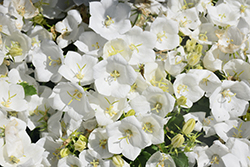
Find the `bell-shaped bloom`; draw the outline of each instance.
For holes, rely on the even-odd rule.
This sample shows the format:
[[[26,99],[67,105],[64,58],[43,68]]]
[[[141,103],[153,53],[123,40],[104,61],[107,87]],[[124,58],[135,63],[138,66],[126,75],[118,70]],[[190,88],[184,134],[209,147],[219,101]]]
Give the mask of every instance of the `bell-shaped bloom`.
[[[60,48],[64,48],[70,44],[71,43],[75,41],[78,37],[78,32],[80,28],[78,27],[81,27],[80,24],[82,21],[82,19],[80,13],[76,10],[71,10],[67,12],[67,17],[61,21],[56,23],[55,28],[56,31],[61,33],[61,35],[57,37],[57,42]],[[83,30],[84,29],[80,30],[83,31]]]
[[[132,28],[122,36],[122,37],[129,47],[132,52],[132,54],[129,64],[134,65],[136,65],[140,63],[154,62],[155,58],[155,53],[153,50],[153,49],[155,46],[156,41],[156,37],[152,32],[144,31],[139,27],[135,26]]]
[[[191,107],[193,103],[194,102],[198,101],[204,94],[204,91],[199,87],[199,83],[198,76],[194,75],[196,74],[187,73],[183,73],[178,75],[177,75],[173,85],[176,98],[178,99],[182,99],[183,103],[179,103],[184,107]],[[178,103],[178,100],[177,101]]]
[[[94,117],[94,113],[92,108],[90,106],[87,98],[86,93],[81,86],[68,82],[61,82],[56,86],[55,86],[51,95],[49,98],[50,100],[50,105],[55,109],[67,112],[73,119],[78,120],[82,119],[87,120]]]
[[[221,85],[217,88],[209,98],[210,105],[211,111],[213,115],[218,122],[221,121],[229,120],[231,118],[236,118],[243,115],[246,111],[248,107],[248,102],[249,98],[250,88],[246,83],[242,82],[237,82],[224,80]]]
[[[63,64],[61,66],[58,70],[58,74],[59,73],[65,78],[73,83],[77,83],[83,86],[86,85],[90,84],[94,81],[93,76],[93,66],[98,63],[96,62],[98,61],[97,58],[93,57],[94,56],[84,55],[82,56],[76,52],[70,51],[67,54]]]
[[[79,37],[74,43],[79,50],[80,51],[86,54],[95,56],[95,57],[99,56],[98,57],[102,54],[103,47],[107,40],[102,37],[98,34],[92,31],[84,31],[86,32],[82,32]]]
[[[108,142],[107,144],[108,137],[106,133],[106,129],[98,128],[97,128],[93,130],[89,136],[88,141],[88,148],[95,151],[96,152],[98,152],[102,158],[110,158],[113,154],[110,153],[108,149]]]
[[[169,50],[173,49],[179,45],[179,38],[178,31],[179,29],[178,22],[175,21],[170,19],[159,17],[152,23],[150,31],[156,35],[157,39],[157,41],[155,47],[160,50]]]
[[[58,73],[58,70],[62,63],[64,63],[64,59],[63,52],[58,45],[54,42],[50,40],[44,40],[41,44],[41,49],[35,54],[33,56],[32,62],[35,67],[35,76],[38,81],[43,82],[47,82],[50,80],[53,82],[58,82],[60,81],[62,77],[61,74]]]
[[[130,116],[111,124],[106,127],[107,131],[107,135],[109,136],[108,141],[108,146],[109,152],[113,153],[114,154],[118,154],[122,153],[125,157],[133,161],[140,154],[141,150],[147,146],[149,141],[146,134],[145,133],[142,129],[141,123],[139,122],[135,116]]]
[[[131,85],[133,85],[137,77],[137,73],[135,71],[121,55],[117,54],[118,55],[111,56],[105,60],[100,61],[100,62],[93,67],[94,71],[93,76],[95,80],[95,86],[98,92],[103,95],[108,96],[112,96],[120,98],[124,98],[127,95],[131,88]]]
[[[168,167],[176,167],[175,163],[171,156],[167,154],[163,153],[162,153],[159,151],[156,152],[150,157],[146,163],[146,167],[153,167],[157,166]]]
[[[142,91],[142,95],[146,97],[147,102],[150,104],[150,108],[144,112],[150,112],[155,114],[163,118],[170,112],[173,110],[175,102],[175,98],[170,94],[171,93],[165,92],[161,89],[157,87],[151,86],[149,86],[143,93]]]
[[[118,1],[114,0],[101,0],[101,2],[90,2],[90,16],[91,14],[90,20],[89,27],[95,31],[97,33],[108,40],[113,39],[124,33],[129,30],[131,26],[129,18],[130,14],[130,6],[124,3],[119,3]]]
[[[25,34],[18,31],[14,31],[16,32],[12,32],[11,35],[4,38],[2,48],[3,53],[15,62],[22,62],[26,57],[31,48],[31,39],[26,35]]]

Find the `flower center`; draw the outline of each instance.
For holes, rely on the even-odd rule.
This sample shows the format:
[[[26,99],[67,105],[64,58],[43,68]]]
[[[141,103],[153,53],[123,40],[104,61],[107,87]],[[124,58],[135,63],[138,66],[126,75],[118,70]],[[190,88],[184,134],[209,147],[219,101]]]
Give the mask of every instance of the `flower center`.
[[[114,70],[111,74],[110,72],[110,76],[114,78],[114,80],[115,82],[117,78],[120,77],[120,73],[116,70]]]
[[[9,157],[9,161],[10,160],[12,164],[16,164],[20,162],[20,160],[16,157],[12,155],[12,156]]]
[[[10,51],[7,53],[7,55],[11,55],[13,57],[22,55],[23,53],[22,54],[23,51],[21,47],[19,42],[15,42],[11,41],[11,46],[9,49],[8,47],[6,48]]]
[[[49,66],[53,65],[52,64],[52,62],[54,67],[58,65],[61,65],[62,63],[60,58],[56,59],[52,59],[51,56],[48,56],[49,61],[50,59]]]
[[[126,129],[128,130],[125,130],[125,135],[126,136],[119,138],[119,140],[124,139],[126,139],[126,141],[129,145],[129,141],[128,141],[133,135],[132,131],[130,129]]]
[[[240,122],[242,123],[238,126],[240,127],[238,128],[234,126],[233,127],[238,131],[237,135],[234,131],[233,137],[240,138],[242,138],[242,133],[241,135],[242,130],[241,129],[243,122]]]
[[[133,43],[129,45],[129,47],[132,51],[137,50],[137,53],[139,53],[139,49],[137,47],[141,46],[143,44],[134,45]]]
[[[107,15],[107,19],[104,21],[104,25],[107,27],[109,27],[112,23],[113,25],[114,21],[111,17]]]
[[[225,90],[222,92],[221,93],[223,97],[223,98],[227,98],[225,97],[229,98],[228,103],[230,103],[232,99],[232,96],[233,98],[236,94],[235,92],[234,94],[228,89],[226,90]]]
[[[241,13],[244,13],[246,8],[247,8],[247,6],[241,5],[240,10]]]
[[[154,86],[158,87],[164,91],[165,92],[169,92],[168,89],[169,89],[168,84],[168,83],[161,81],[163,80],[163,76],[158,82],[155,78],[155,75],[150,81],[150,83]]]
[[[199,39],[203,41],[207,41],[208,39],[207,34],[206,36],[207,32],[206,30],[204,34],[199,34]]]
[[[84,74],[82,74],[82,71],[86,65],[86,63],[83,67],[79,67],[81,66],[77,63],[78,68],[79,70],[77,74],[75,74],[75,77],[80,80],[82,80],[84,76]]]
[[[105,148],[106,143],[107,145],[107,139],[101,139],[103,140],[99,140],[99,146],[103,148],[104,150]]]
[[[92,165],[94,166],[92,167],[97,167],[99,164],[99,160],[97,160],[93,159],[93,161],[89,163]]]
[[[4,107],[9,108],[11,103],[11,101],[10,100],[17,95],[15,94],[11,96],[10,95],[10,91],[8,91],[8,99],[7,100],[3,99],[3,101],[1,103]]]
[[[180,84],[179,84],[177,88],[177,93],[179,93],[180,95],[181,91],[183,92],[188,91],[187,86],[188,85]]]
[[[142,129],[146,132],[153,133],[153,125],[149,122],[147,122],[144,124]]]
[[[156,102],[153,109],[150,110],[153,110],[151,111],[156,110],[157,114],[158,113],[160,112],[158,111],[162,109],[162,103],[158,102]]]
[[[212,159],[210,163],[213,164],[219,164],[219,156],[216,154],[214,154],[211,159]]]
[[[163,33],[159,32],[158,34],[157,32],[157,40],[158,42],[162,42],[162,38],[165,37],[167,40],[167,37],[165,33],[167,32],[163,31]]]
[[[99,49],[100,47],[98,42],[95,43],[97,44],[95,44],[90,45],[96,49]]]
[[[112,46],[111,45],[112,50],[108,50],[109,56],[112,56],[122,52],[123,51],[125,50],[117,50]]]
[[[82,95],[82,93],[77,89],[74,90],[75,93],[73,95],[71,94],[67,91],[68,95],[72,98],[68,104],[69,106],[71,104],[74,99],[78,101],[81,101]],[[78,97],[78,98],[77,99],[77,97]]]

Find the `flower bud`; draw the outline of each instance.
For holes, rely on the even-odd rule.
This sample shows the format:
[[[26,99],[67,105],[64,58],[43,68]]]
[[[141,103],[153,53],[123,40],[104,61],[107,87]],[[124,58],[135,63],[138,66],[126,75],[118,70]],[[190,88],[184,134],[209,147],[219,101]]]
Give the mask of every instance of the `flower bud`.
[[[60,150],[60,155],[62,158],[68,156],[70,154],[70,150],[67,148],[62,148],[64,149]]]
[[[76,143],[74,143],[75,150],[79,151],[79,152],[83,151],[86,147],[86,142],[81,140],[82,139],[78,139]]]
[[[195,127],[195,120],[192,118],[188,120],[184,125],[182,129],[182,132],[186,135],[190,134],[194,129]]]
[[[115,166],[118,167],[123,167],[124,165],[124,161],[121,157],[120,155],[116,155],[112,157],[112,161]]]
[[[135,111],[132,109],[128,111],[125,117],[127,117],[135,115]]]
[[[177,105],[181,106],[179,105],[181,105],[185,106],[187,101],[187,98],[185,96],[181,96],[181,97],[177,99]]]
[[[180,147],[183,143],[185,139],[184,139],[183,135],[179,134],[176,135],[176,136],[172,138],[171,142],[171,146],[172,144],[174,148],[176,148]]]
[[[86,142],[89,140],[85,137],[86,136],[80,135],[78,139],[79,140]]]

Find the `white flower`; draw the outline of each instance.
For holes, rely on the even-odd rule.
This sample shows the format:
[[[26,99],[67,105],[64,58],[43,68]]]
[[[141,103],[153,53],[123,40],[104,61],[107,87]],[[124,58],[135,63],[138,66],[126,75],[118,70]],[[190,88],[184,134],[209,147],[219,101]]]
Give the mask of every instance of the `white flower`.
[[[212,45],[212,46],[209,51],[207,51],[203,59],[203,61],[204,67],[211,71],[222,70],[222,66],[229,60],[229,58],[228,54],[224,53],[219,49],[217,45]]]
[[[79,29],[80,26],[79,26],[82,21],[82,19],[80,13],[76,10],[71,10],[67,12],[67,17],[61,21],[56,23],[55,28],[56,31],[61,33],[61,35],[57,38],[57,42],[60,48],[64,48],[70,44],[70,43],[75,41],[77,38],[78,33]],[[83,31],[82,29],[81,31]]]
[[[209,163],[206,165],[211,165],[211,167],[222,167],[230,165],[235,166],[240,166],[240,163],[238,158],[232,154],[228,148],[228,147],[223,144],[218,140],[216,140],[211,147],[206,150],[206,153],[209,159]]]
[[[142,75],[147,82],[148,84],[153,86],[158,87],[164,91],[165,92],[169,92],[167,93],[173,94],[173,86],[171,82],[167,79],[166,78],[166,72],[164,72],[164,66],[163,62],[157,61],[156,62],[148,63],[145,64],[144,69]]]
[[[150,86],[141,94],[146,97],[148,103],[150,103],[150,110],[147,110],[147,111],[155,114],[163,118],[170,112],[173,110],[175,102],[175,98],[170,94],[164,91],[157,87],[151,86]]]
[[[235,12],[233,9],[231,4],[227,3],[220,3],[219,5],[213,6],[207,6],[208,16],[210,18],[211,22],[219,26],[227,27],[225,26],[229,25],[236,25],[239,17],[240,15],[236,13]]]
[[[108,141],[108,148],[110,152],[114,154],[118,154],[122,153],[125,157],[133,161],[138,156],[141,151],[141,149],[145,148],[148,144],[148,141],[147,136],[143,130],[142,131],[141,123],[137,120],[135,116],[130,116],[114,123],[108,125],[107,128],[107,135],[109,136]]]
[[[2,50],[5,55],[10,57],[14,62],[22,62],[26,57],[27,56],[29,51],[31,47],[31,39],[26,35],[25,34],[18,31],[14,31],[16,32],[12,32],[11,35],[4,38],[3,43]]]
[[[245,33],[249,32],[249,26],[244,19],[240,19],[240,20],[237,26],[232,26],[228,27],[225,31],[221,30],[217,30],[216,34],[219,39],[218,42],[218,46],[221,51],[225,53],[233,53],[240,49],[241,45],[246,41],[246,34],[244,34],[245,31]]]
[[[249,92],[250,88],[250,87],[243,82],[237,82],[224,80],[221,86],[217,88],[209,98],[210,105],[211,111],[213,115],[218,122],[221,121],[229,120],[231,118],[236,118],[239,116],[243,116],[246,111],[248,107],[248,103],[249,97],[245,96],[245,92]]]
[[[97,121],[99,126],[106,126],[109,124],[114,122],[119,119],[123,112],[127,112],[128,105],[127,100],[126,98],[115,98],[111,96],[108,96],[106,97],[102,95],[97,92],[94,92],[91,97],[89,94],[89,101],[91,106],[95,111],[95,115],[96,121]]]
[[[157,167],[159,166],[164,167],[176,167],[175,163],[171,156],[167,154],[163,153],[162,153],[159,151],[156,152],[150,157],[146,163],[146,167]]]
[[[250,159],[249,161],[250,153],[249,141],[243,138],[244,139],[234,138],[229,138],[226,144],[230,150],[231,153],[239,159],[235,161],[237,162],[238,160],[240,164],[242,167],[248,167],[250,164]],[[236,162],[232,162],[237,158],[235,158],[231,160],[228,159],[230,158],[226,159],[226,163],[227,163],[231,165],[232,164]]]
[[[191,35],[192,33],[191,29],[192,30],[194,30],[198,28],[201,23],[201,22],[198,16],[198,13],[195,8],[185,9],[182,13],[179,13],[175,19],[179,22],[179,30],[186,35]]]
[[[221,85],[221,82],[219,78],[212,72],[208,70],[192,69],[188,72],[196,75],[197,75],[199,82],[199,84],[200,88],[206,92],[206,97],[209,97],[217,87]]]
[[[49,98],[49,102],[51,106],[55,109],[56,109],[67,112],[73,119],[78,120],[82,119],[87,120],[94,117],[94,113],[92,108],[90,106],[85,92],[82,87],[76,84],[68,82],[61,82],[56,86],[55,86],[51,95]]]
[[[44,148],[34,143],[31,143],[31,141],[28,134],[27,134],[25,130],[26,128],[26,124],[22,121],[16,118],[11,118],[8,124],[6,125],[5,130],[5,145],[1,146],[0,151],[0,165],[5,166],[13,166],[13,164],[17,165],[21,165],[25,166],[29,165],[34,166],[39,166],[41,165],[42,157],[43,151],[44,153]]]
[[[250,64],[241,59],[231,59],[223,66],[223,70],[227,76],[227,77],[231,78],[231,76],[233,80],[245,80],[250,83],[250,73],[248,72],[250,69]]]
[[[213,24],[208,22],[209,23],[204,23],[200,25],[197,29],[195,29],[191,35],[191,38],[197,39],[198,43],[206,45],[206,44],[210,45],[217,41],[218,39],[215,33],[216,29],[217,29]]]
[[[9,84],[3,80],[0,80],[0,108],[4,110],[5,112],[8,111],[15,111],[20,112],[25,111],[28,107],[27,102],[24,98],[25,96],[23,87],[21,85],[13,84]],[[20,105],[21,104],[23,105]]]
[[[78,157],[72,155],[68,155],[70,156],[67,156],[63,158],[59,159],[58,164],[57,166],[60,167],[60,166],[63,167],[71,167],[73,166],[82,167],[84,166],[81,162]]]
[[[230,137],[239,138],[243,138],[250,139],[250,130],[249,125],[250,127],[250,121],[244,122],[246,121],[238,120],[238,125],[233,127],[227,132],[227,136]]]
[[[44,40],[52,40],[52,34],[49,32],[44,28],[41,26],[37,25],[31,29],[28,33],[28,35],[31,39],[31,49],[28,56],[30,56],[26,58],[26,61],[31,62],[33,57],[33,53],[34,55],[40,47],[41,46],[41,42]]]
[[[41,44],[41,50],[37,51],[37,53],[33,55],[33,57],[32,62],[35,67],[35,76],[38,81],[43,82],[47,82],[50,80],[53,82],[58,82],[60,81],[62,77],[58,72],[58,70],[62,63],[64,63],[64,59],[63,52],[56,43],[50,40],[43,40],[43,42]]]
[[[103,50],[103,58],[106,59],[111,56],[118,54],[120,54],[128,63],[130,60],[132,55],[132,51],[129,47],[125,40],[124,40],[120,38],[118,38],[110,40],[106,43],[105,44]]]
[[[98,56],[98,58],[101,54],[103,49],[104,44],[108,41],[102,37],[98,34],[92,31],[87,31],[80,34],[78,41],[77,39],[75,43],[74,41],[74,44],[80,51],[89,55]]]
[[[90,20],[89,27],[95,31],[97,33],[108,40],[113,39],[124,33],[130,29],[131,25],[129,19],[128,19],[130,15],[130,8],[127,4],[123,3],[118,3],[118,1],[114,0],[101,0],[101,2],[90,2],[90,16],[91,14]]]
[[[164,60],[164,69],[170,74],[174,76],[176,76],[181,73],[184,69],[184,68],[187,64],[183,62],[185,55],[184,49],[183,47],[179,47],[176,51],[172,51],[168,52],[168,54],[166,60]]]
[[[83,150],[79,155],[80,163],[81,161],[83,165],[84,163],[84,166],[102,167],[109,167],[109,161],[105,160],[102,160],[101,156],[96,152],[92,150],[88,149],[89,150]]]
[[[175,21],[170,19],[165,18],[157,17],[153,23],[152,23],[150,31],[151,32],[155,34],[157,38],[157,41],[155,47],[160,50],[169,50],[173,49],[179,45],[178,26],[178,22]]]
[[[96,152],[98,152],[102,158],[108,158],[112,156],[114,154],[111,154],[108,150],[108,146],[107,141],[108,143],[108,137],[106,133],[106,129],[98,128],[97,128],[93,130],[89,136],[88,141],[88,148],[95,151]]]
[[[121,55],[117,54],[117,55],[112,56],[105,60],[103,60],[97,64],[93,67],[94,71],[93,76],[95,80],[95,85],[98,92],[103,95],[108,96],[112,96],[120,98],[125,98],[129,91],[130,91],[131,85],[133,85],[137,77],[137,73],[134,70],[128,63]]]
[[[86,85],[90,84],[94,81],[93,76],[93,67],[97,62],[98,61],[97,58],[93,57],[94,56],[84,55],[82,56],[76,52],[70,51],[68,52],[67,53],[66,57],[64,60],[64,64],[58,69],[58,73],[59,73],[68,80],[72,82],[73,83],[77,83],[83,86]]]
[[[140,63],[154,62],[155,58],[155,53],[153,50],[153,49],[155,46],[156,40],[156,36],[152,33],[147,31],[143,31],[140,27],[136,26],[135,26],[132,28],[122,36],[122,40],[123,38],[127,44],[132,52],[132,55],[130,61],[129,59],[129,64],[134,65],[136,65]]]
[[[195,102],[197,101],[203,96],[204,92],[199,86],[199,82],[198,78],[195,74],[187,73],[183,73],[178,75],[177,75],[173,85],[175,94],[177,99],[182,98],[186,99],[186,103],[182,104],[184,106],[188,107],[188,108],[192,106],[193,102]]]
[[[164,129],[164,121],[162,117],[158,116],[155,114],[140,114],[142,115],[138,115],[138,120],[141,122],[142,128],[146,133],[150,141],[148,145],[155,144],[159,144],[164,142],[164,132],[163,127]]]

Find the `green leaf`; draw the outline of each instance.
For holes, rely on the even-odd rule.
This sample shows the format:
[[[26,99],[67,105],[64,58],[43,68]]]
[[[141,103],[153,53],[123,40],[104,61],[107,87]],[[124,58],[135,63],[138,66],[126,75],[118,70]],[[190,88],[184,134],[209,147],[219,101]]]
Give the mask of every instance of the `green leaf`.
[[[198,112],[202,111],[206,112],[206,116],[209,116],[210,115],[210,111],[211,111],[209,107],[209,99],[204,96],[204,97],[201,98],[198,102],[194,103],[192,107],[190,108],[189,112]]]
[[[30,85],[26,82],[22,82],[18,84],[20,85],[24,88],[25,96],[30,96],[36,94],[37,94],[37,92],[34,86],[32,85]]]
[[[180,130],[178,129],[182,129],[184,121],[184,118],[182,114],[178,114],[173,116],[172,117],[169,121],[168,120],[167,127],[170,131],[177,132]]]
[[[172,157],[175,162],[176,166],[181,167],[188,167],[189,166],[188,161],[188,157],[182,152],[180,153],[177,154],[179,155],[172,155]]]

